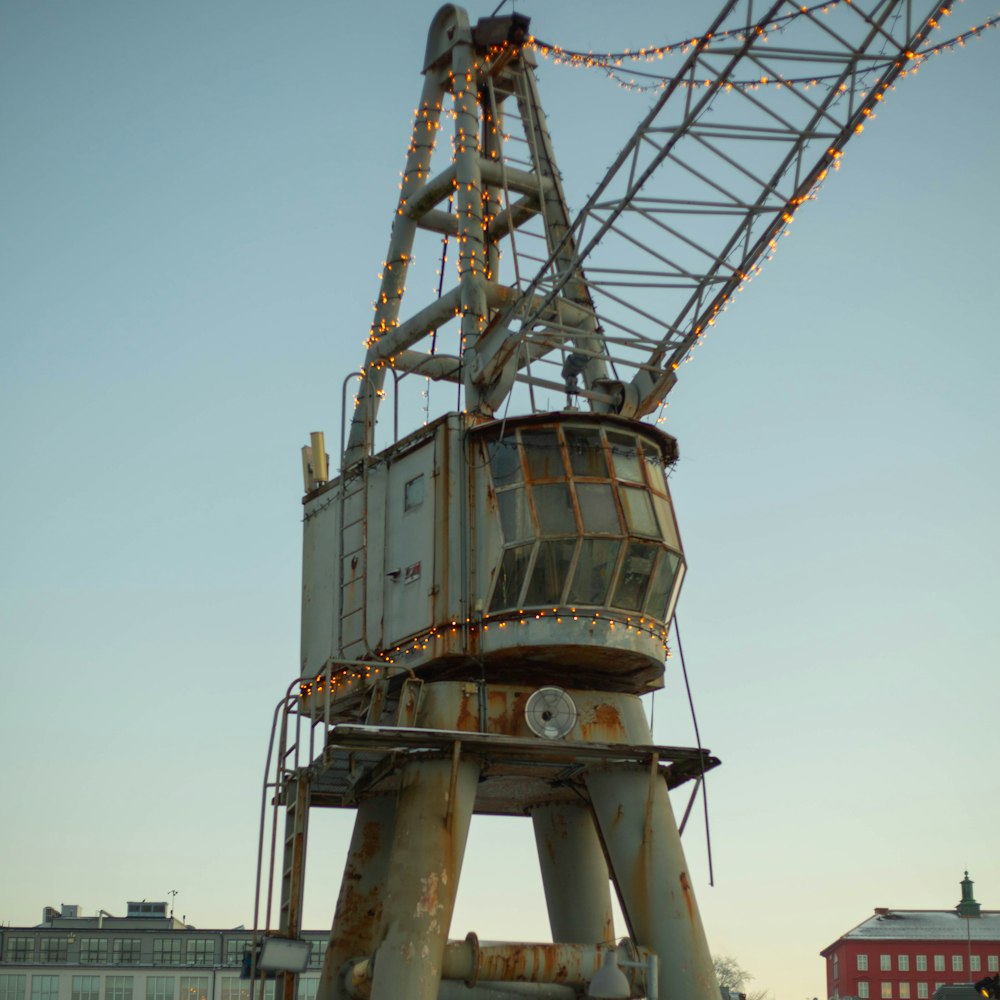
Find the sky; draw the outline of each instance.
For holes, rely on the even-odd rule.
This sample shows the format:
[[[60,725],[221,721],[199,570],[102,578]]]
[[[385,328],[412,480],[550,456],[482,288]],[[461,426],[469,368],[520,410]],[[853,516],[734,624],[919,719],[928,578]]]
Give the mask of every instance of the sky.
[[[0,826],[0,922],[28,926],[59,902],[120,913],[129,899],[176,899],[176,913],[201,928],[251,925],[261,782],[273,708],[297,673],[302,447],[313,429],[339,440],[341,382],[359,362],[392,219],[433,3],[183,0],[169,4],[0,2],[0,595],[0,742],[6,822]],[[1000,472],[1000,345],[996,305],[1000,131],[997,32],[903,80],[760,276],[682,371],[665,427],[680,440],[681,461],[671,480],[689,567],[677,613],[703,742],[724,761],[708,783],[714,886],[700,818],[684,838],[711,948],[736,957],[777,1000],[824,996],[823,948],[878,907],[951,908],[967,868],[984,907],[1000,908],[995,740]],[[543,940],[548,931],[528,822],[474,820],[451,936]],[[611,82],[542,63],[539,84],[571,201],[578,203],[616,151],[624,99]],[[545,0],[517,4],[538,36],[570,48],[616,49],[668,42],[709,16],[704,4],[621,4]],[[306,924],[323,928],[331,918],[352,816],[319,814],[310,832]],[[690,745],[694,732],[676,656],[653,709],[657,741]],[[953,19],[961,28],[997,13],[984,0],[966,0]],[[637,123],[650,99],[630,94]]]

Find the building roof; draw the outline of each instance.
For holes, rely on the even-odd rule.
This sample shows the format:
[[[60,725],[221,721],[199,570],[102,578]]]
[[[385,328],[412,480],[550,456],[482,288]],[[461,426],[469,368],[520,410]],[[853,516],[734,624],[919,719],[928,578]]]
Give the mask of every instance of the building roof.
[[[983,910],[978,917],[962,917],[953,910],[894,910],[879,908],[875,914],[841,936],[821,953],[825,955],[842,941],[875,940],[913,940],[1000,941],[1000,911]]]

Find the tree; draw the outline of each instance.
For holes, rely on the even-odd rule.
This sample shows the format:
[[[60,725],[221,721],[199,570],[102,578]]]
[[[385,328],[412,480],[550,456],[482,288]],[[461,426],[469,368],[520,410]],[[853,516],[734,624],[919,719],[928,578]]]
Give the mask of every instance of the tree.
[[[713,956],[713,964],[718,982],[722,988],[746,995],[747,1000],[771,1000],[769,991],[765,989],[751,990],[747,987],[755,977],[740,965],[732,956],[724,955]]]

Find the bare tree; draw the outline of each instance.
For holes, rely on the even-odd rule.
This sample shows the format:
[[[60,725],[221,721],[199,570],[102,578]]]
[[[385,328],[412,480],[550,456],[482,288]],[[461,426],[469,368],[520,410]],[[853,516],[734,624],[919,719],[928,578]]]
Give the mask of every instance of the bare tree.
[[[718,982],[721,988],[746,995],[747,1000],[772,1000],[769,991],[765,989],[749,990],[749,983],[755,978],[752,974],[740,965],[736,959],[727,955],[713,956],[713,964]]]

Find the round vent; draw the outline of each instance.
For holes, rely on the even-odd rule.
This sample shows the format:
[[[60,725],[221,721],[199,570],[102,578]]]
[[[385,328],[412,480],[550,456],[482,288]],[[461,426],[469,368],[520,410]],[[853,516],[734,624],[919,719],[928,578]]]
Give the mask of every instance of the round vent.
[[[554,687],[543,687],[534,692],[528,699],[525,708],[525,718],[528,726],[535,735],[548,739],[562,739],[572,730],[577,718],[577,709],[572,699],[564,690]]]

